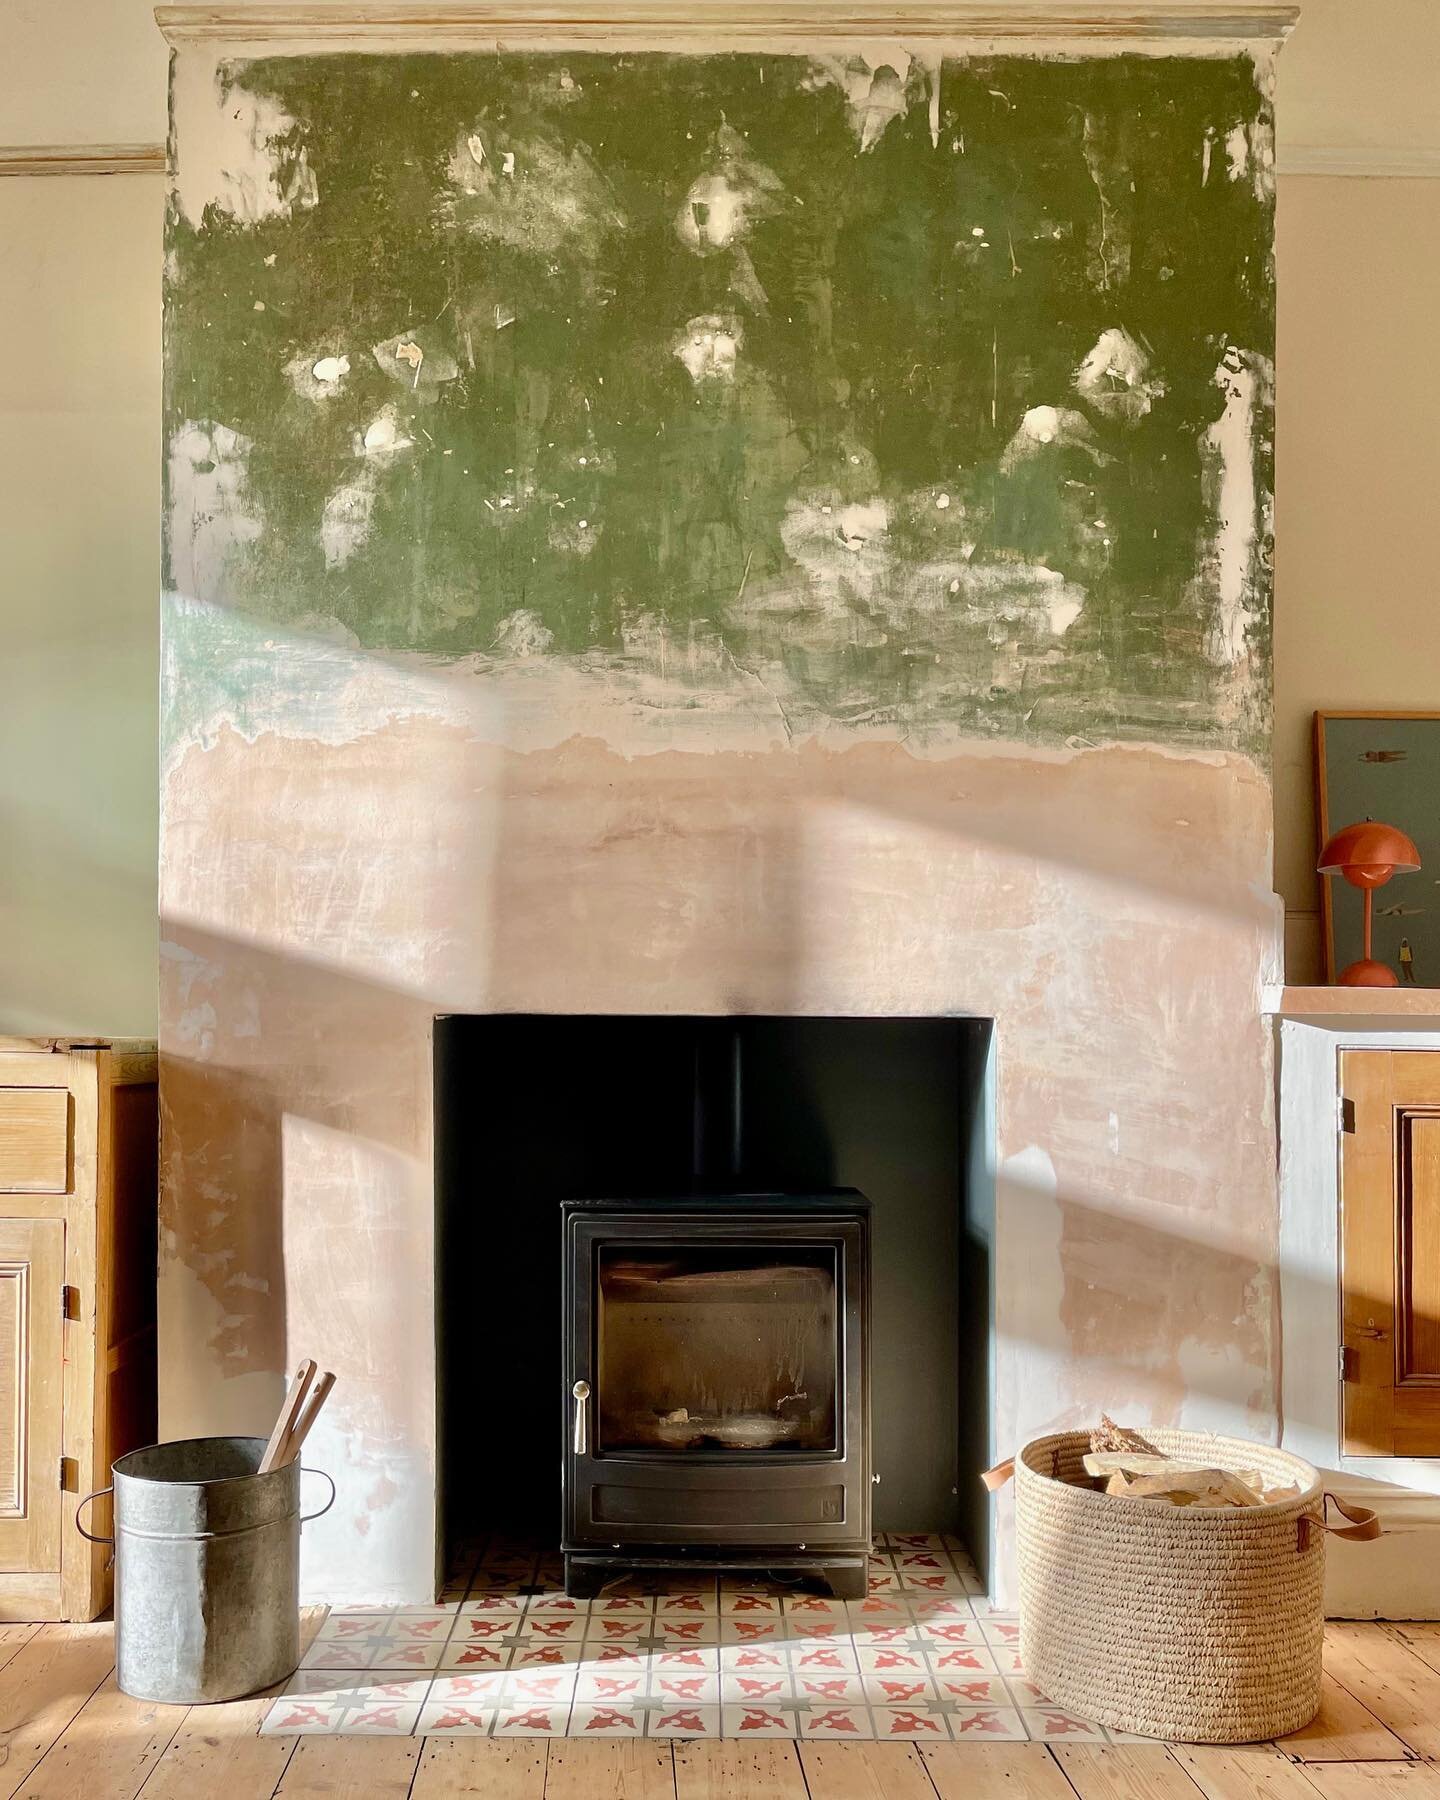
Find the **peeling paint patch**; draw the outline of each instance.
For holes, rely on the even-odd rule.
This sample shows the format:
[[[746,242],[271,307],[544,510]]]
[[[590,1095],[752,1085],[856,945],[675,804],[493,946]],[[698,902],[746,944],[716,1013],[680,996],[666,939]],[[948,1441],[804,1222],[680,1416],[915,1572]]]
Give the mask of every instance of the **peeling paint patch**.
[[[367,470],[363,475],[341,486],[327,499],[320,527],[320,535],[327,569],[342,568],[363,545],[369,536],[376,495],[373,478]]]
[[[545,255],[568,254],[597,255],[606,237],[623,228],[626,220],[611,187],[584,147],[542,130],[514,137],[506,124],[486,118],[458,135],[447,164],[452,191],[444,210],[457,231],[513,249]]]
[[[1077,368],[1073,387],[1103,418],[1122,423],[1137,424],[1165,393],[1165,383],[1152,372],[1150,356],[1129,332],[1120,327],[1107,328]]]
[[[216,85],[215,104],[182,107],[181,151],[172,187],[182,216],[197,229],[203,225],[207,209],[244,227],[316,208],[320,198],[318,181],[309,159],[309,146],[300,138],[296,120],[273,96],[254,93],[222,71]]]
[[[167,546],[172,582],[195,599],[219,599],[226,591],[232,556],[259,538],[264,527],[249,482],[248,459],[253,446],[249,439],[224,424],[184,421],[171,435],[167,464]]]
[[[697,386],[708,381],[734,382],[739,349],[743,341],[743,330],[734,315],[706,314],[691,319],[673,343],[673,354],[683,365]]]
[[[848,120],[862,154],[873,150],[893,122],[904,117],[917,94],[925,91],[932,146],[939,144],[939,64],[924,65],[909,50],[898,46],[849,57],[820,58],[815,64],[815,85],[834,84],[845,96]]]
[[[1269,368],[1266,362],[1232,348],[1215,371],[1215,384],[1224,396],[1224,411],[1205,433],[1206,475],[1215,515],[1213,553],[1216,606],[1208,641],[1211,656],[1221,664],[1240,665],[1250,653],[1252,632],[1260,621],[1254,598],[1257,591],[1256,559],[1263,522],[1252,449],[1258,411],[1268,403]]]
[[[731,248],[747,237],[758,222],[774,214],[783,198],[781,184],[776,174],[749,154],[744,137],[728,125],[720,125],[711,139],[708,168],[693,180],[675,219],[675,231],[683,245],[701,255]]]

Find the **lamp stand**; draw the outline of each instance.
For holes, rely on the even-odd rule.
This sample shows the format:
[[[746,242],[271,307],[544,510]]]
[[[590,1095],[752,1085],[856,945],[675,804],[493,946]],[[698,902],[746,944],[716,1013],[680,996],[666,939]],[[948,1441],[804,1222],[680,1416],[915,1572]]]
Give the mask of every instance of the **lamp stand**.
[[[1367,987],[1395,987],[1399,985],[1398,975],[1383,963],[1372,958],[1373,885],[1364,885],[1363,890],[1363,958],[1347,966],[1337,978],[1340,985]]]

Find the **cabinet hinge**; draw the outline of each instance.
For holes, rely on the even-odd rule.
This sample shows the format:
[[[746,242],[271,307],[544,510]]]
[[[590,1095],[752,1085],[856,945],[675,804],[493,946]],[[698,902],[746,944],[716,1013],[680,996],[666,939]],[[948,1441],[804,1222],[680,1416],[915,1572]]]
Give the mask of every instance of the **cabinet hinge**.
[[[1342,1344],[1339,1348],[1339,1378],[1342,1383],[1350,1381],[1353,1365],[1353,1351],[1347,1346]]]
[[[1353,1100],[1342,1095],[1339,1103],[1340,1129],[1342,1133],[1354,1134],[1356,1130],[1355,1107]]]
[[[59,1459],[59,1486],[62,1492],[78,1491],[78,1468],[73,1458],[62,1455]]]
[[[61,1315],[62,1320],[68,1321],[78,1319],[79,1315],[79,1298],[78,1291],[73,1285],[63,1284],[60,1291]]]

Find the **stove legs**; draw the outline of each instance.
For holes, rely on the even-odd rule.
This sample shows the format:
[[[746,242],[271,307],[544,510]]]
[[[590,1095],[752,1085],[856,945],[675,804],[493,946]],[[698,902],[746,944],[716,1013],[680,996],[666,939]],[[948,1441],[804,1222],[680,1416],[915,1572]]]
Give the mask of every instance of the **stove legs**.
[[[609,1568],[567,1555],[564,1560],[564,1587],[566,1596],[575,1599],[593,1599],[599,1595],[606,1581],[615,1579],[625,1572],[621,1569]]]
[[[862,1561],[858,1563],[849,1562],[821,1566],[817,1572],[829,1585],[832,1596],[838,1600],[864,1600],[868,1590],[866,1564]]]

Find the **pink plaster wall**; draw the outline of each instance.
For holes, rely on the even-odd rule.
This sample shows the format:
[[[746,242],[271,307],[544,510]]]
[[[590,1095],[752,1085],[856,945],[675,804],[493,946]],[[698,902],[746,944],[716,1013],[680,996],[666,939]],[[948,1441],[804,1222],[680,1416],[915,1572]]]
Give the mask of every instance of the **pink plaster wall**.
[[[1269,1052],[1259,993],[1274,952],[1267,779],[1245,759],[1120,748],[1056,754],[975,747],[923,758],[896,744],[624,755],[589,737],[513,752],[452,721],[419,713],[368,720],[342,741],[226,727],[172,759],[165,790],[163,1430],[261,1429],[285,1366],[309,1349],[341,1376],[315,1456],[341,1478],[341,1504],[312,1534],[306,1589],[336,1600],[424,1598],[433,1566],[434,1441],[429,1029],[435,1012],[470,1010],[975,1012],[998,1020],[997,1433],[1000,1446],[1100,1411],[1272,1436],[1275,1429],[1275,1210]]]

